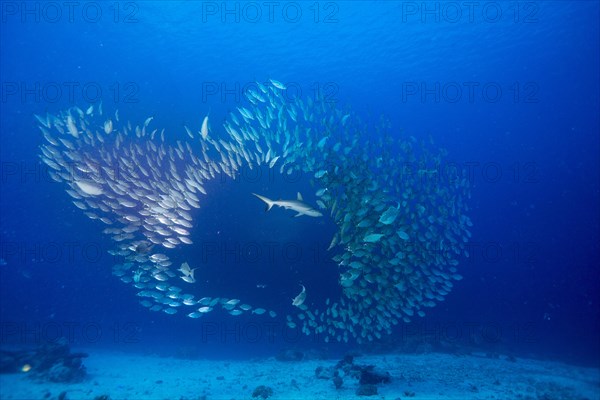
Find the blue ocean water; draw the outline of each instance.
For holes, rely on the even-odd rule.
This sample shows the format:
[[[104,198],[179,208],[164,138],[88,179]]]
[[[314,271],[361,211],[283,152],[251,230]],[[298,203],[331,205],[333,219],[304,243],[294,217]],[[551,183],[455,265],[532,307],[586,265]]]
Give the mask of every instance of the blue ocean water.
[[[380,2],[318,2],[248,3],[143,1],[106,3],[84,2],[71,9],[63,3],[3,2],[0,43],[2,94],[0,129],[1,186],[0,211],[0,300],[1,344],[32,344],[42,339],[71,335],[74,345],[242,358],[275,353],[284,347],[310,348],[323,345],[308,338],[288,337],[259,328],[256,340],[247,332],[238,336],[235,323],[252,324],[256,317],[213,313],[201,322],[176,315],[150,312],[139,305],[134,289],[112,276],[111,240],[102,234],[103,226],[81,214],[59,183],[52,182],[38,156],[43,139],[34,116],[101,101],[108,114],[118,109],[122,118],[138,124],[153,115],[153,126],[180,133],[184,124],[199,129],[203,117],[209,113],[213,131],[239,103],[244,84],[276,78],[300,96],[313,96],[317,91],[333,102],[350,109],[374,127],[381,114],[388,118],[394,135],[422,138],[448,150],[448,159],[469,171],[472,184],[470,257],[462,260],[458,268],[463,277],[445,300],[412,325],[418,333],[440,335],[459,344],[598,366],[600,353],[599,192],[599,42],[597,2],[491,2],[471,9],[462,3]],[[335,264],[317,249],[328,244],[336,228],[329,219],[293,218],[281,208],[264,213],[262,203],[248,194],[268,190],[274,197],[292,198],[298,191],[313,198],[308,180],[292,184],[263,176],[257,183],[251,179],[210,183],[192,234],[196,243],[228,243],[271,242],[280,247],[290,243],[304,250],[301,258],[275,251],[275,263],[253,258],[249,247],[244,258],[235,249],[205,263],[202,280],[207,293],[249,294],[250,299],[279,311],[281,323],[291,300],[299,291],[298,281],[310,282],[310,296],[319,300],[340,295]],[[381,346],[403,343],[410,328],[402,324],[380,342]],[[193,263],[208,251],[191,245],[177,254]],[[352,343],[339,346],[340,351],[353,347]]]

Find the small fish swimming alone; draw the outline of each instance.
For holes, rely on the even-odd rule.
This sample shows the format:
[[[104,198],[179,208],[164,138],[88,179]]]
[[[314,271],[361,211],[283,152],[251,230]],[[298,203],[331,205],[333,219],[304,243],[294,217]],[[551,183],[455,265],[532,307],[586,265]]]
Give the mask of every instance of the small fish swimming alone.
[[[302,287],[302,291],[293,299],[292,304],[293,305],[298,307],[302,305],[304,302],[306,298],[306,291],[304,286],[303,285],[299,285]]]
[[[266,211],[269,211],[273,206],[277,206],[297,212],[296,217],[304,215],[312,217],[320,217],[324,215],[307,204],[303,202],[303,199],[300,193],[297,194],[297,200],[272,200],[266,197],[259,195],[255,193],[251,193],[257,197],[261,200],[266,203],[267,206]]]

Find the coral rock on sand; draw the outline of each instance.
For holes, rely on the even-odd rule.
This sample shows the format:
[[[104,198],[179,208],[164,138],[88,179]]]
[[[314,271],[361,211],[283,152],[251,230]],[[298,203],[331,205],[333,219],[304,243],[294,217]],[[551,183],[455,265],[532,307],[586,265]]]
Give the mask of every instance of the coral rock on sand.
[[[370,384],[363,384],[365,385],[360,385],[355,393],[359,396],[373,396],[378,394],[377,387],[377,386]]]
[[[372,365],[366,366],[360,366],[360,377],[359,384],[367,384],[390,383],[391,381],[391,377],[389,373],[378,368]]]
[[[336,376],[333,378],[333,382],[336,389],[340,389],[342,387],[343,383],[342,377]]]
[[[253,392],[252,397],[254,398],[259,397],[263,399],[266,399],[274,394],[272,388],[262,385],[256,388]]]
[[[319,379],[329,380],[330,379],[337,375],[337,369],[333,367],[324,367],[320,366],[316,368],[315,373],[316,377]]]
[[[84,353],[71,353],[67,339],[62,338],[53,342],[42,345],[35,349],[17,350],[0,350],[0,373],[13,373],[18,371],[29,372],[31,377],[43,381],[71,383],[82,381],[86,375],[86,370],[82,362],[83,358],[88,356]]]

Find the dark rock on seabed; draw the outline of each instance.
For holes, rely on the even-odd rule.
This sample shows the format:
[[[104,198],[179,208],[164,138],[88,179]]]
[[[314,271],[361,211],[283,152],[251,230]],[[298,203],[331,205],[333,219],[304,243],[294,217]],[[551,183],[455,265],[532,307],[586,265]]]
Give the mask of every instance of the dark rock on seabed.
[[[18,350],[0,350],[0,373],[8,373],[25,372],[29,373],[32,378],[43,381],[67,383],[81,382],[86,376],[86,369],[81,360],[89,355],[85,353],[71,353],[67,338],[61,338],[55,341],[44,344],[34,349]]]
[[[267,399],[269,397],[273,395],[273,389],[267,386],[261,385],[260,384],[253,392],[252,397],[254,398],[259,397],[263,399]]]

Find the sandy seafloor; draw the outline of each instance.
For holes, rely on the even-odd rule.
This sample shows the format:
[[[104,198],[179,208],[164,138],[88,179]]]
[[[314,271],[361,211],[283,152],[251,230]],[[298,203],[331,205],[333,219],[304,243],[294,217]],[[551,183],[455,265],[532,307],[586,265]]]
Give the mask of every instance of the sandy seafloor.
[[[316,360],[292,362],[280,362],[272,358],[247,361],[227,361],[175,359],[115,352],[94,352],[84,362],[89,374],[85,382],[73,384],[36,383],[25,373],[0,375],[0,398],[4,400],[13,399],[57,399],[61,392],[67,392],[66,399],[93,399],[97,396],[109,395],[111,399],[170,399],[174,400],[221,399],[252,399],[253,390],[259,385],[268,385],[274,390],[270,399],[418,399],[538,399],[543,400],[600,399],[600,369],[579,367],[557,362],[526,359],[487,358],[483,355],[460,356],[437,353],[415,355],[395,354],[356,357],[354,363],[359,364],[374,364],[392,374],[392,383],[378,385],[378,394],[368,397],[356,395],[358,381],[346,378],[342,387],[336,390],[331,380],[317,379],[315,373],[317,366],[333,367],[338,360]]]

